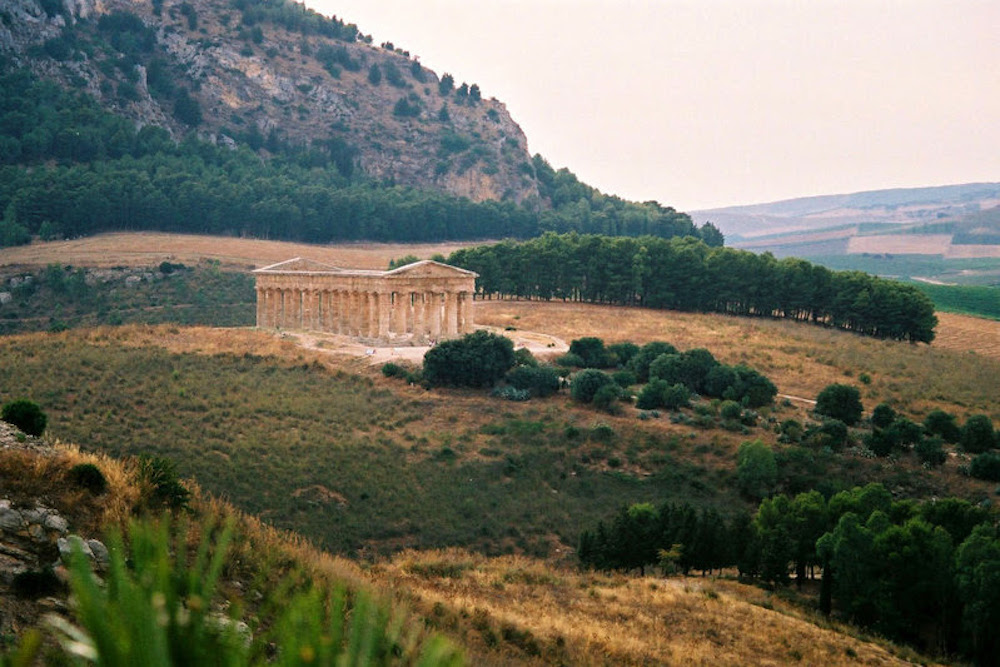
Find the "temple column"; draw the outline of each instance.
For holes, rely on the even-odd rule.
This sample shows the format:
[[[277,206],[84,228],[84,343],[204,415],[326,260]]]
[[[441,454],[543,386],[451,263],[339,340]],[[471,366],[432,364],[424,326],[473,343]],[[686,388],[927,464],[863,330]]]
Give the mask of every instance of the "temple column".
[[[444,293],[444,322],[443,331],[446,336],[453,337],[458,333],[458,311],[457,294],[449,291]]]
[[[312,290],[301,290],[302,298],[301,325],[300,325],[302,329],[311,329],[314,315],[314,305],[312,297],[313,295]]]
[[[256,326],[259,328],[266,326],[265,319],[266,321],[265,308],[265,298],[266,292],[258,286],[255,290],[256,296]]]
[[[397,336],[406,334],[409,305],[409,295],[397,291],[393,293],[393,321],[391,327],[391,332]]]
[[[472,332],[474,323],[472,311],[473,305],[473,300],[469,292],[461,292],[459,295],[459,333],[463,334]]]
[[[269,290],[270,327],[275,328],[280,328],[281,324],[282,308],[282,297],[281,290],[277,288],[273,288]]]
[[[347,310],[348,326],[347,335],[352,336],[358,336],[361,328],[361,297],[359,293],[355,291],[351,291],[348,296],[348,306]]]
[[[440,337],[442,320],[441,313],[441,297],[439,293],[429,292],[425,294],[426,305],[429,309],[429,333],[432,339],[436,340]]]
[[[289,312],[291,301],[290,290],[283,288],[278,290],[277,308],[279,313],[277,323],[277,327],[286,329],[289,328]]]
[[[349,311],[349,293],[345,290],[338,290],[336,295],[337,305],[337,334],[347,335],[349,331],[349,321],[348,317]]]
[[[392,313],[391,311],[390,294],[385,292],[380,292],[376,294],[377,300],[377,335],[380,340],[387,340],[389,336],[391,317]]]

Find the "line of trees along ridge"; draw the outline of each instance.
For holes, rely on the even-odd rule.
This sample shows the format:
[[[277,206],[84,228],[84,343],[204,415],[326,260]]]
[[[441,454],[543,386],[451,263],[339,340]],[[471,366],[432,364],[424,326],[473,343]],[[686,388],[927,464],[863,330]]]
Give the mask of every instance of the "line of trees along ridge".
[[[477,289],[481,297],[556,299],[679,310],[780,318],[812,322],[875,337],[928,343],[932,341],[937,320],[931,300],[916,287],[854,271],[833,271],[797,258],[776,259],[773,255],[711,246],[696,238],[614,237],[571,233],[559,235],[550,233],[524,242],[509,241],[459,250],[450,255],[449,263],[478,272]]]

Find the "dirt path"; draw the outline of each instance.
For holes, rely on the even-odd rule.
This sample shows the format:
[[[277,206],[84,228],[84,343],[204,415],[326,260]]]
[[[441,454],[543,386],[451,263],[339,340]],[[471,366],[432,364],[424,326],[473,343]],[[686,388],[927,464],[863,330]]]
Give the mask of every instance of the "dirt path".
[[[308,349],[368,358],[371,365],[381,365],[389,361],[419,364],[431,346],[376,346],[363,344],[348,336],[308,331],[288,331],[277,334],[284,339],[293,341]],[[560,338],[542,333],[523,331],[503,331],[498,328],[482,326],[477,328],[504,335],[513,341],[515,349],[527,349],[537,358],[553,357],[568,351],[569,345]]]

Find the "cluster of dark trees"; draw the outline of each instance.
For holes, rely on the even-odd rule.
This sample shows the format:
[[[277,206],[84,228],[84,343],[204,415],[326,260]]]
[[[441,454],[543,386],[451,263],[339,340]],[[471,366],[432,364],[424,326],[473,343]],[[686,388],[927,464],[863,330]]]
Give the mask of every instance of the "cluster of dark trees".
[[[491,201],[479,203],[442,193],[370,182],[355,170],[356,149],[336,135],[306,146],[290,144],[275,133],[265,137],[254,131],[232,132],[245,146],[235,151],[190,138],[176,144],[163,129],[147,126],[138,131],[126,120],[103,111],[93,99],[38,80],[26,72],[14,70],[0,77],[0,180],[0,244],[26,243],[32,235],[69,237],[118,230],[155,230],[248,236],[320,243],[348,240],[422,241],[508,237],[527,238],[570,224],[572,203],[560,194],[558,208]],[[604,201],[601,216],[579,216],[572,229],[658,236],[713,234],[713,228],[696,229],[688,216],[653,203],[637,204],[603,196],[584,186],[576,194]],[[576,181],[564,169],[558,179]],[[253,151],[266,148],[268,160]]]
[[[797,258],[776,259],[771,255],[720,247],[714,248],[694,238],[615,237],[573,234],[548,234],[523,242],[510,241],[455,251],[448,263],[478,272],[477,289],[483,297],[508,297],[570,300],[752,316],[775,317],[818,323],[881,338],[931,342],[937,322],[932,301],[916,287],[854,271],[833,271]]]
[[[270,23],[303,35],[318,35],[352,43],[361,37],[356,25],[347,23],[335,16],[329,18],[311,9],[306,8],[304,4],[287,0],[232,0],[232,6],[240,11],[242,25],[252,26],[262,23]]]
[[[1000,647],[1000,636],[993,630],[1000,621],[1000,539],[995,516],[982,507],[954,498],[918,503],[909,500],[895,501],[883,485],[871,484],[835,494],[827,500],[817,490],[791,497],[780,495],[762,501],[754,516],[722,516],[715,510],[668,503],[658,508],[646,503],[623,507],[611,521],[601,523],[581,535],[579,556],[582,566],[606,570],[640,570],[656,565],[666,572],[699,570],[707,572],[736,566],[742,576],[778,584],[789,584],[792,571],[799,586],[821,569],[820,607],[827,613],[835,611],[843,617],[890,637],[942,654],[958,654],[991,665]]]

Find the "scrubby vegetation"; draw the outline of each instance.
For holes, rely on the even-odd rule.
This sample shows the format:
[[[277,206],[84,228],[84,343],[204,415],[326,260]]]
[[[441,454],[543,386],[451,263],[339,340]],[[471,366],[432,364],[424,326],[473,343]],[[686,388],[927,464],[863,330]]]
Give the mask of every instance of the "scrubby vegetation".
[[[53,264],[44,269],[7,276],[0,284],[0,293],[5,292],[10,300],[0,299],[0,335],[35,331],[60,331],[68,328],[135,323],[155,324],[169,322],[188,325],[253,326],[255,297],[252,277],[244,272],[224,270],[215,262],[206,262],[193,266],[164,262],[157,266],[145,268],[86,269]]]

